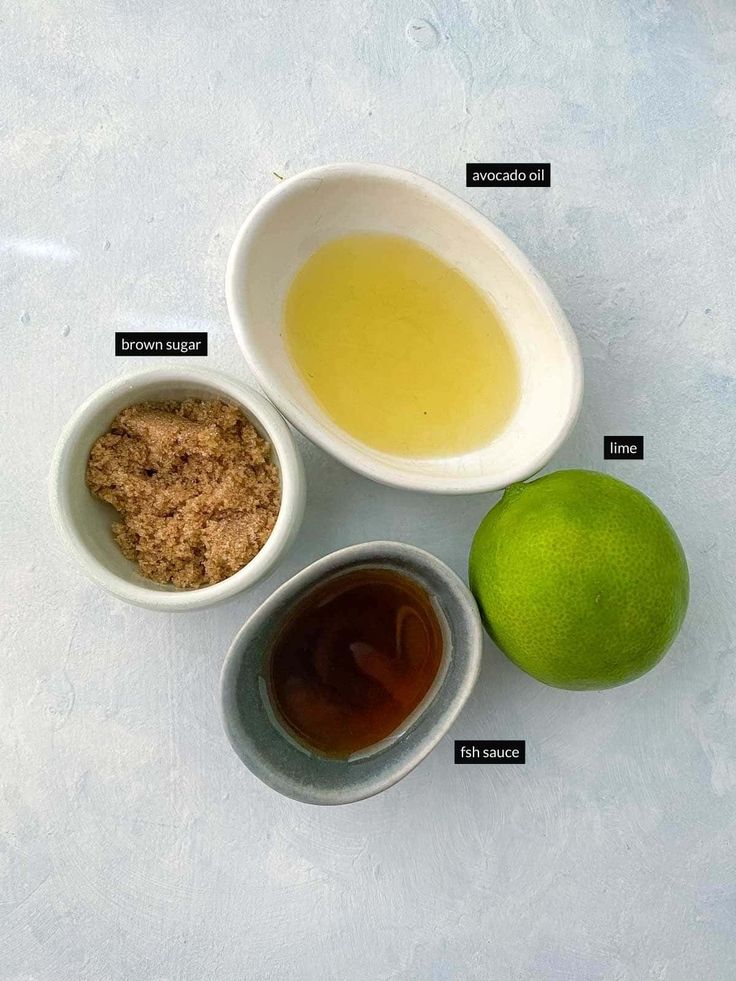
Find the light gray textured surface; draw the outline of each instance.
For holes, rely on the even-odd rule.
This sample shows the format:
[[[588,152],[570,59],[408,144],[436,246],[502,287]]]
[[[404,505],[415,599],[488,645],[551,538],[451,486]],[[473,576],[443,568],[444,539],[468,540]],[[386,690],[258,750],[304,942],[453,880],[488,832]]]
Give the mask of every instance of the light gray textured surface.
[[[731,0],[505,0],[158,3],[3,0],[0,4],[0,267],[3,351],[3,666],[0,688],[0,975],[1,981],[414,979],[490,981],[731,981],[736,976],[734,552],[736,389],[733,315],[736,148],[736,12]],[[57,432],[87,393],[128,366],[111,356],[114,329],[179,326],[210,330],[211,364],[247,375],[227,321],[222,284],[227,250],[243,215],[280,174],[340,159],[374,160],[413,168],[459,192],[507,231],[548,277],[582,342],[588,383],[582,419],[553,465],[602,467],[602,433],[645,433],[647,460],[604,466],[652,495],[679,529],[693,574],[691,609],[681,638],[658,669],[632,686],[601,694],[564,693],[537,685],[489,648],[479,686],[456,728],[424,764],[397,787],[366,803],[326,811],[281,799],[250,776],[226,743],[217,712],[217,680],[225,649],[247,614],[277,583],[329,549],[370,538],[393,537],[430,549],[462,573],[473,529],[495,497],[442,500],[370,485],[305,444],[311,495],[301,541],[279,571],[253,593],[210,612],[172,617],[126,608],[81,579],[57,543],[47,512],[45,478]],[[551,190],[465,190],[467,160],[551,160]],[[454,767],[452,737],[526,738],[525,767]]]

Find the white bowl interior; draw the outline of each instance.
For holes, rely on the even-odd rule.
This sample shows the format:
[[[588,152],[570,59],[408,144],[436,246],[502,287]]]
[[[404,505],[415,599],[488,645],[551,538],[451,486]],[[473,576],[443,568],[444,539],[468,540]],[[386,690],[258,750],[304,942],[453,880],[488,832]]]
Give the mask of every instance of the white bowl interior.
[[[249,218],[233,248],[228,277],[229,302],[238,338],[262,385],[293,422],[327,448],[339,447],[338,453],[349,464],[358,457],[390,480],[407,473],[425,476],[429,490],[434,479],[457,479],[460,483],[500,475],[520,479],[542,467],[575,418],[580,397],[580,367],[576,342],[564,315],[543,281],[515,246],[496,227],[452,195],[422,179],[399,171],[336,166],[293,178],[264,201]],[[521,394],[518,408],[505,430],[483,448],[457,457],[411,459],[390,455],[366,446],[337,426],[311,395],[288,354],[283,329],[283,307],[290,284],[305,260],[326,241],[358,231],[399,234],[416,240],[462,272],[484,291],[501,317],[517,353],[521,376]]]
[[[200,595],[220,585],[194,590],[182,590],[169,585],[156,583],[142,576],[135,563],[125,558],[112,537],[111,526],[119,517],[111,506],[93,497],[86,484],[85,475],[89,453],[96,439],[108,431],[116,414],[127,406],[143,401],[182,400],[187,398],[220,399],[238,405],[260,433],[271,442],[274,461],[281,472],[280,461],[272,437],[255,414],[236,397],[214,384],[202,379],[172,378],[168,380],[144,375],[118,387],[86,412],[65,443],[59,463],[56,501],[70,536],[77,539],[76,546],[111,574],[125,583],[158,593]]]

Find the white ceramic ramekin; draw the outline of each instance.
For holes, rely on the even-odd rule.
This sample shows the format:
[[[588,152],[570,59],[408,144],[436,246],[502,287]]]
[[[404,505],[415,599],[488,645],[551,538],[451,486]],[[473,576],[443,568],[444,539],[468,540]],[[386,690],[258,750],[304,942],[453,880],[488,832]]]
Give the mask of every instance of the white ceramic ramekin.
[[[163,611],[192,610],[214,605],[249,587],[267,574],[294,540],[302,520],[305,501],[305,484],[301,460],[287,423],[262,396],[236,380],[214,371],[190,367],[163,367],[118,378],[99,389],[82,404],[62,431],[52,462],[50,474],[50,506],[58,529],[71,553],[89,577],[117,597],[135,605]],[[197,589],[185,590],[152,582],[141,575],[135,564],[124,557],[111,536],[111,526],[117,514],[112,507],[94,498],[85,483],[86,464],[93,442],[106,432],[116,414],[125,407],[146,400],[186,399],[191,397],[207,399],[218,398],[239,406],[259,432],[270,441],[281,479],[281,507],[274,529],[260,552],[241,570],[219,583]]]
[[[261,200],[239,230],[230,253],[226,277],[227,302],[235,334],[251,368],[266,393],[292,423],[317,444],[353,469],[377,481],[404,488],[441,493],[464,493],[496,490],[529,477],[543,467],[562,443],[576,420],[582,396],[582,364],[577,342],[565,316],[545,282],[520,250],[494,225],[464,201],[429,180],[403,170],[370,164],[335,164],[307,171],[283,182]],[[487,294],[508,329],[521,369],[521,395],[518,409],[503,432],[481,449],[458,456],[433,459],[399,457],[371,449],[338,427],[316,401],[289,357],[283,332],[283,309],[286,293],[298,269],[313,252],[330,239],[357,232],[381,232],[413,238],[458,269]]]

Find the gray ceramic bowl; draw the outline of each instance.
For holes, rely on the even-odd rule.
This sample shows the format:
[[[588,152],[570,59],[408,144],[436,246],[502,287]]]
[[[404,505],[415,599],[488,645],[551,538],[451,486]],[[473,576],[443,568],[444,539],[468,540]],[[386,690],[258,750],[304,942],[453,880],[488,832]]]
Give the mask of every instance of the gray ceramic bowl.
[[[395,542],[373,542],[345,548],[316,561],[275,591],[245,623],[228,652],[221,678],[221,702],[225,731],[238,756],[254,775],[285,796],[311,804],[339,804],[353,802],[375,795],[399,781],[425,758],[451,726],[472,691],[479,670],[482,645],[481,623],[473,597],[458,576],[436,557],[413,546]],[[267,694],[266,675],[267,657],[274,639],[296,601],[323,580],[359,567],[392,568],[415,579],[432,597],[445,633],[445,651],[434,693],[406,725],[372,752],[347,760],[329,759],[315,754],[286,737],[275,722]]]

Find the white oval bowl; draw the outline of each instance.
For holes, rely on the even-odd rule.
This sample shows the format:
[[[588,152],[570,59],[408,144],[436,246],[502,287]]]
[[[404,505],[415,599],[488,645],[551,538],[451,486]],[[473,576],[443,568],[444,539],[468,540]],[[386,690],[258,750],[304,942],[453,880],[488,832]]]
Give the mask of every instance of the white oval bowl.
[[[377,481],[402,488],[441,493],[464,493],[497,490],[533,475],[545,465],[564,440],[576,420],[582,397],[582,363],[575,335],[549,288],[527,258],[498,228],[468,204],[435,183],[407,171],[370,164],[334,164],[310,170],[284,181],[259,202],[239,230],[230,253],[226,276],[227,303],[235,334],[247,361],[263,389],[295,427],[347,466]],[[402,235],[418,242],[455,267],[486,293],[507,329],[519,360],[522,392],[517,410],[503,431],[483,448],[456,457],[410,458],[380,452],[351,437],[322,409],[300,376],[287,350],[283,328],[283,307],[291,281],[308,257],[329,240],[360,231]]]
[[[113,380],[96,391],[76,411],[60,435],[50,470],[50,506],[57,528],[70,551],[88,577],[120,599],[135,605],[161,611],[196,610],[216,604],[255,584],[269,572],[295,538],[301,523],[305,501],[305,484],[302,463],[289,428],[277,411],[259,394],[234,379],[214,371],[188,367],[162,367]],[[110,506],[92,496],[85,482],[88,455],[95,440],[107,431],[117,413],[127,406],[143,401],[187,398],[220,399],[239,406],[261,435],[270,441],[281,480],[281,506],[273,531],[259,553],[240,570],[218,584],[187,590],[153,582],[142,576],[135,563],[125,558],[112,537],[111,527],[118,513]]]

